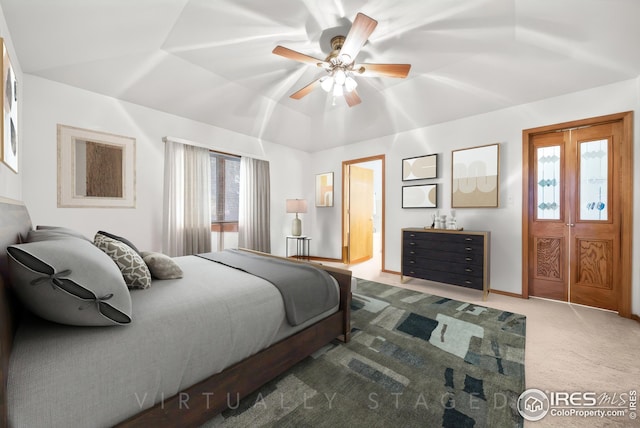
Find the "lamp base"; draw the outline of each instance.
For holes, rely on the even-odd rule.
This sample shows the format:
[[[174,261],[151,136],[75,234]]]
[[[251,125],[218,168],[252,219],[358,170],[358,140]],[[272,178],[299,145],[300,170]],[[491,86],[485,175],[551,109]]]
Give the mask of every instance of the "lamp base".
[[[302,228],[301,224],[301,220],[298,218],[294,218],[292,222],[292,228],[291,235],[294,236],[301,236]]]

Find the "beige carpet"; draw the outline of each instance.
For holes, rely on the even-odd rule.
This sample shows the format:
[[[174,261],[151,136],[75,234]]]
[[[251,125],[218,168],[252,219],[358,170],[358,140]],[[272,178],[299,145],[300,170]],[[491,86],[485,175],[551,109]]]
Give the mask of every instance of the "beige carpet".
[[[348,267],[356,277],[430,293],[445,297],[523,314],[527,317],[525,364],[526,387],[545,391],[566,392],[626,393],[635,389],[640,395],[640,322],[620,317],[615,313],[582,306],[534,298],[527,300],[490,293],[488,300],[483,302],[481,293],[477,291],[415,279],[400,284],[400,275],[381,273],[379,259]],[[536,422],[525,421],[525,427],[535,428],[552,427],[619,427],[640,426],[640,418],[632,422],[627,418],[593,418],[547,416]],[[345,267],[342,263],[335,266]]]

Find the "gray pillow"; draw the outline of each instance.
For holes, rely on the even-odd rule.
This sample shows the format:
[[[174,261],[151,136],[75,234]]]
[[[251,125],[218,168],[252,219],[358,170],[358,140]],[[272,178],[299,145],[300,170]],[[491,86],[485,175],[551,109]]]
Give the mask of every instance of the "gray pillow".
[[[89,242],[81,239],[60,239],[13,245],[7,248],[9,265],[9,271],[14,290],[24,306],[37,315],[48,320],[64,324],[83,326],[103,326],[127,324],[131,322],[131,297],[120,272],[111,259]]]
[[[118,240],[109,237],[98,232],[94,239],[94,243],[97,247],[108,255],[115,263],[119,269],[128,287],[145,289],[151,285],[151,274],[147,266],[140,255],[129,246]]]
[[[98,231],[97,233],[103,235],[121,242],[125,244],[135,251],[136,253],[141,254],[140,252],[134,244],[126,238],[103,231]]]
[[[26,242],[34,242],[45,241],[55,239],[85,239],[83,238],[79,238],[71,234],[66,233],[53,229],[41,229],[39,230],[30,230],[25,241]]]
[[[83,239],[89,242],[92,241],[81,233],[73,229],[67,228],[66,227],[52,226],[38,225],[36,228],[37,231],[49,231],[61,234],[63,234]]]
[[[179,265],[170,257],[162,253],[154,252],[142,252],[143,259],[150,271],[153,278],[160,279],[177,279],[183,277],[183,272]]]

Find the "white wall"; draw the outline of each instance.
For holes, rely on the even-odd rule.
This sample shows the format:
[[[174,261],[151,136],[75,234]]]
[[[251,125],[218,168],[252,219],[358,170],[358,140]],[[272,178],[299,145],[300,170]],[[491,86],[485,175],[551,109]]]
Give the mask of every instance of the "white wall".
[[[4,38],[4,43],[6,47],[15,73],[18,86],[18,173],[16,173],[4,163],[0,161],[0,196],[18,200],[22,200],[22,177],[20,173],[24,162],[22,155],[22,140],[21,135],[24,125],[22,111],[23,95],[22,97],[23,79],[23,73],[14,50],[12,42],[4,16],[0,7],[0,37]]]
[[[439,211],[444,214],[450,214],[451,172],[451,150],[500,142],[500,207],[495,209],[456,209],[458,225],[470,230],[486,230],[491,232],[491,288],[520,295],[522,283],[521,279],[522,163],[522,130],[552,124],[632,110],[640,109],[640,78],[485,114],[316,153],[312,154],[312,174],[329,171],[337,171],[334,201],[338,202],[332,211],[323,212],[323,217],[318,219],[309,233],[315,236],[324,236],[319,256],[340,258],[341,172],[341,161],[381,154],[386,154],[386,204],[385,269],[400,272],[401,228],[430,224],[435,209],[401,209],[401,162],[403,158],[435,153],[439,155],[439,178],[427,181],[439,183]],[[634,261],[640,258],[640,184],[634,187]],[[640,183],[640,115],[635,113],[634,122],[634,183]],[[633,313],[640,313],[640,263],[633,263]]]
[[[226,130],[125,102],[30,75],[24,75],[22,178],[22,198],[28,206],[34,224],[46,224],[72,227],[92,238],[96,231],[102,229],[127,237],[142,250],[160,251],[162,242],[163,159],[164,148],[163,136],[172,136],[204,144],[227,152],[246,154],[270,161],[271,189],[272,252],[284,255],[285,246],[284,237],[290,230],[290,218],[285,212],[285,198],[302,196],[311,184],[300,181],[298,177],[304,177],[310,161],[310,154]],[[57,140],[56,129],[57,123],[136,138],[136,209],[75,208],[57,208]]]

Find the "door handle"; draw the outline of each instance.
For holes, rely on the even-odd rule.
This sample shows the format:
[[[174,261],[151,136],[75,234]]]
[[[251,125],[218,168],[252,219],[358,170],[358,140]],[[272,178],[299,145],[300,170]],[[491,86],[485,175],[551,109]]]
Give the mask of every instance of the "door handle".
[[[567,223],[566,226],[573,227],[576,225],[573,223]]]

